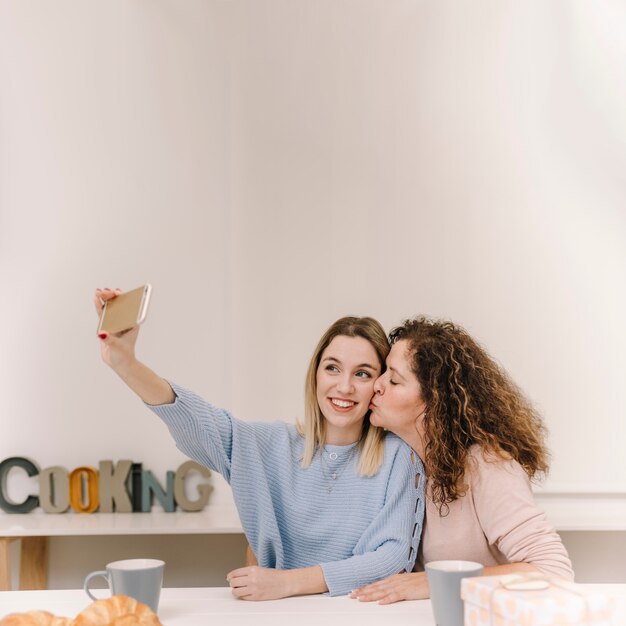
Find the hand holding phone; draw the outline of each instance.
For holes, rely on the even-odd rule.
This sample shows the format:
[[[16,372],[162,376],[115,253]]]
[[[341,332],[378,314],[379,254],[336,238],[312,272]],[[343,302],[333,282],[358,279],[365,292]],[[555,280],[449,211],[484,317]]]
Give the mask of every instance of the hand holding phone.
[[[128,330],[140,324],[145,320],[151,293],[151,284],[146,285],[118,295],[114,298],[105,301],[100,316],[97,333],[117,334]]]

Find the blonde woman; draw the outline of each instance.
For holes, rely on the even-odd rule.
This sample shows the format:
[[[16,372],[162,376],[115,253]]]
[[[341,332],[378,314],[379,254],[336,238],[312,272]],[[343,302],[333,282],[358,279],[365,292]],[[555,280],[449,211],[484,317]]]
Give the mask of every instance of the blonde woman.
[[[426,516],[416,572],[396,575],[355,591],[352,596],[364,601],[378,601],[385,604],[401,600],[429,597],[428,583],[423,569],[426,562],[446,559],[478,561],[485,566],[485,575],[537,571],[569,579],[573,578],[570,560],[559,536],[534,501],[529,481],[548,470],[548,457],[544,442],[544,426],[539,415],[506,373],[464,329],[450,322],[418,317],[393,330],[390,335],[392,347],[387,359],[387,369],[375,383],[371,423],[386,428],[403,438],[423,459],[427,474]]]
[[[322,337],[311,359],[306,380],[305,422],[300,428],[283,422],[255,423],[239,420],[187,390],[164,380],[134,357],[139,326],[122,335],[100,335],[103,361],[166,423],[178,447],[190,457],[224,476],[231,486],[244,531],[259,564],[231,571],[227,578],[235,596],[249,600],[265,600],[310,593],[340,595],[385,576],[412,569],[416,556],[424,511],[422,463],[399,438],[369,424],[369,408],[376,378],[382,373],[390,345],[380,324],[371,318],[344,317],[333,324]],[[96,290],[96,311],[101,312],[102,302],[116,297],[117,291]]]

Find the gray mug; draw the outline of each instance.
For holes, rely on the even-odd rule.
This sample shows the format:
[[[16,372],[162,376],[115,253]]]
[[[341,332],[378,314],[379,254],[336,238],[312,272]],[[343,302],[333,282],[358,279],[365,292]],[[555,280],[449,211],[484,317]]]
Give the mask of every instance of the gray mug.
[[[90,572],[84,580],[84,590],[93,601],[98,599],[90,592],[89,583],[92,578],[100,576],[106,579],[112,595],[125,595],[134,598],[138,601],[148,605],[155,613],[157,612],[165,562],[153,559],[129,559],[112,562],[106,565],[106,570]]]
[[[431,602],[435,619],[437,626],[463,626],[464,620],[463,601],[461,597],[461,579],[482,575],[484,567],[480,563],[468,561],[454,560],[431,561],[425,565],[430,591]]]

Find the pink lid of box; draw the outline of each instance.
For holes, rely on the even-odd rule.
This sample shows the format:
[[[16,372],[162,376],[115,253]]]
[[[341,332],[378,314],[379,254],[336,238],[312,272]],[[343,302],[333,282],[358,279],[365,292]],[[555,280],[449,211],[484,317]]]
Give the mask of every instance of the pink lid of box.
[[[521,574],[515,575],[467,578],[462,580],[461,595],[465,602],[477,606],[487,616],[493,613],[508,622],[530,626],[546,626],[556,624],[598,623],[609,618],[613,607],[613,600],[606,594],[588,590],[568,581],[538,574]]]

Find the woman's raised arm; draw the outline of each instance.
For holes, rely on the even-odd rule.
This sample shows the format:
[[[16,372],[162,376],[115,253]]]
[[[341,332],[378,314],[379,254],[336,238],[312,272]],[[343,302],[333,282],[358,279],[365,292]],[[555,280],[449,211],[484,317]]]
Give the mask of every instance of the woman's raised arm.
[[[119,377],[147,404],[154,405],[168,404],[174,402],[175,394],[168,383],[145,365],[137,360],[135,354],[135,346],[139,332],[139,326],[135,326],[131,330],[113,335],[106,333],[99,334],[101,345],[101,354],[104,362],[108,364]],[[94,302],[97,313],[100,315],[105,302],[114,298],[121,293],[119,290],[97,289],[95,295]]]

